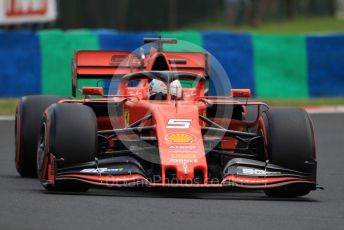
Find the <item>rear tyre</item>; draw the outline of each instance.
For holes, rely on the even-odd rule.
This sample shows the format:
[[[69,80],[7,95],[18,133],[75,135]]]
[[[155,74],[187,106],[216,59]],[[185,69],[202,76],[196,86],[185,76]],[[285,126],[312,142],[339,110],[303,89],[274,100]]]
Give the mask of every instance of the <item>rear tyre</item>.
[[[37,145],[39,134],[42,117],[44,111],[48,106],[66,98],[55,96],[24,96],[20,101],[17,106],[15,118],[15,162],[16,168],[19,174],[23,177],[36,177],[37,168],[36,163],[36,157]]]
[[[56,165],[58,169],[64,168],[91,161],[94,161],[97,151],[97,128],[96,117],[92,109],[84,105],[74,104],[54,104],[47,109],[44,114],[41,127],[41,132],[38,151],[37,149],[37,170],[41,183],[47,190],[56,191],[62,191],[83,192],[89,190],[89,185],[79,181],[69,180],[55,181],[54,185],[47,183],[47,173],[43,170],[49,159],[49,154],[53,154],[57,160]]]
[[[283,167],[312,175],[312,177],[316,178],[316,162],[315,143],[312,122],[307,112],[302,109],[294,108],[288,108],[286,109],[275,109],[264,111],[262,115],[266,133],[264,133],[267,144],[266,149],[269,162]],[[309,193],[313,189],[314,185],[302,184],[295,184],[287,186],[265,190],[266,195],[270,197],[294,197],[303,196]]]

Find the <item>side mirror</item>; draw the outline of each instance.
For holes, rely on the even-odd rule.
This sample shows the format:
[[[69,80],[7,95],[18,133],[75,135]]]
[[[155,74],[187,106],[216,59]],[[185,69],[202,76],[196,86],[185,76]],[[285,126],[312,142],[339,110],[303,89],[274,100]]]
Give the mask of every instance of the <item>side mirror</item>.
[[[249,89],[231,89],[230,96],[235,98],[236,97],[245,97],[247,98],[251,96],[251,90]]]
[[[104,96],[103,89],[102,87],[83,87],[82,90],[82,94],[85,95],[93,95]]]

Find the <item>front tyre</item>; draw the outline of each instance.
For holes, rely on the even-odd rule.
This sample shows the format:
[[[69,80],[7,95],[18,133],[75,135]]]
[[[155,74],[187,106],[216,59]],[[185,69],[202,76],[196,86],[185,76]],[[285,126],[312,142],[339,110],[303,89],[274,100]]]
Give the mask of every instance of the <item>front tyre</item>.
[[[273,109],[265,111],[262,114],[264,130],[265,146],[269,163],[277,165],[293,170],[308,174],[312,179],[316,180],[316,151],[314,134],[311,120],[307,112],[302,109],[294,108],[287,108],[283,109]],[[265,190],[266,195],[270,197],[295,197],[307,195],[312,190],[314,190],[314,185],[310,184],[300,183]]]
[[[41,183],[45,189],[52,191],[62,191],[83,192],[89,190],[89,185],[79,181],[73,180],[56,180],[55,183],[48,183],[48,175],[47,166],[50,162],[50,153],[54,156],[57,161],[55,166],[59,169],[68,167],[87,162],[94,161],[97,151],[97,128],[96,117],[92,109],[88,106],[76,104],[54,104],[47,109],[44,114],[41,127],[41,131],[37,153],[37,171]]]

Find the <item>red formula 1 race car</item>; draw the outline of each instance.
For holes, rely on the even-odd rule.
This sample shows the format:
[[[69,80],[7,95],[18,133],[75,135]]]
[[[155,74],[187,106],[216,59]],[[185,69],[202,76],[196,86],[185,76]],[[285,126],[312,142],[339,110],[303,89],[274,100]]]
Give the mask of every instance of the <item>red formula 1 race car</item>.
[[[307,113],[301,109],[270,109],[265,103],[247,101],[251,90],[243,89],[231,89],[231,96],[206,96],[206,82],[210,79],[208,54],[200,52],[163,52],[163,43],[176,43],[176,39],[144,39],[158,46],[143,55],[133,53],[116,51],[78,51],[73,58],[73,95],[77,95],[78,79],[97,79],[103,82],[110,80],[117,83],[117,93],[105,92],[105,83],[100,87],[82,87],[82,99],[50,96],[29,96],[23,97],[17,107],[15,131],[16,135],[15,163],[19,174],[25,177],[37,176],[45,189],[56,191],[86,191],[91,186],[115,187],[126,186],[228,188],[235,187],[262,190],[270,197],[292,197],[303,196],[316,189],[316,149],[312,123]],[[166,86],[159,94],[153,94],[151,86],[156,83]],[[179,81],[192,82],[189,88],[179,88]],[[176,87],[173,94],[172,84]]]

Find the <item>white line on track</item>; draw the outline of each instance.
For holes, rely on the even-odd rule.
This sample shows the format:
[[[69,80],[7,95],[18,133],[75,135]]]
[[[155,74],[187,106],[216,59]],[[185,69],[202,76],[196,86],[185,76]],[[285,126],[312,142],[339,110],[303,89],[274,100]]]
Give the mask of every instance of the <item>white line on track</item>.
[[[0,121],[14,121],[15,117],[13,116],[0,116]]]
[[[310,114],[339,114],[344,113],[344,106],[327,106],[321,107],[321,106],[319,107],[305,107],[305,110]]]

